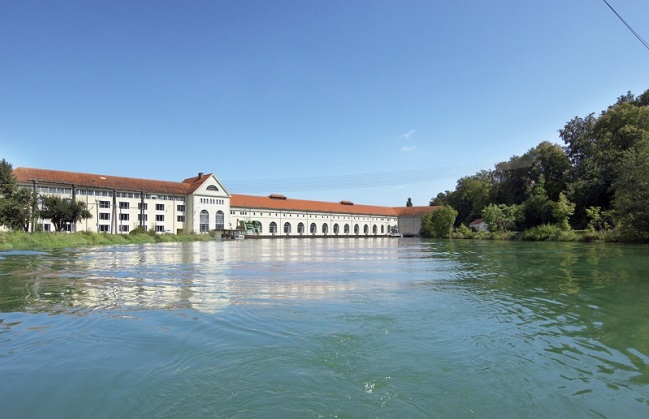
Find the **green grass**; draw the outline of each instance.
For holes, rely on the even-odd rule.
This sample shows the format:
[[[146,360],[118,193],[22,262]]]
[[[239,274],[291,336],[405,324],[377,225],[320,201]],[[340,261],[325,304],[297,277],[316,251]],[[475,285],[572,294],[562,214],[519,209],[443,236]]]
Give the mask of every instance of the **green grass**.
[[[209,241],[214,239],[211,235],[163,235],[141,234],[113,234],[86,232],[70,233],[37,232],[33,233],[17,232],[0,232],[0,250],[15,250],[44,249],[91,246],[169,242]]]

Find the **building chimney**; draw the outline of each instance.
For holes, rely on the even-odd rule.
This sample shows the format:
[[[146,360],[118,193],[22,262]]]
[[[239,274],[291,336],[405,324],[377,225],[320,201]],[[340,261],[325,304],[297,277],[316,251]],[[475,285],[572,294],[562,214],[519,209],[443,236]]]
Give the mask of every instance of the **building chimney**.
[[[204,173],[202,172],[198,172],[198,178],[200,179],[202,178]]]

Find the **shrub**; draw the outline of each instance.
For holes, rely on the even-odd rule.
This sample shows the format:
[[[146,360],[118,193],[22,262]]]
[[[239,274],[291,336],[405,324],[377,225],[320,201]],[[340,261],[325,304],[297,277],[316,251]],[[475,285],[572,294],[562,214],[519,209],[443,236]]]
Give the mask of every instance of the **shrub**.
[[[521,236],[521,240],[532,241],[540,241],[557,240],[559,237],[562,230],[558,226],[550,224],[543,224],[531,228],[523,232]]]
[[[470,228],[463,224],[462,223],[459,227],[458,226],[452,234],[451,232],[451,236],[452,238],[463,239],[469,239],[474,237],[474,233]]]
[[[129,235],[146,234],[148,234],[147,233],[146,229],[142,226],[137,226],[137,227],[130,231],[129,234]]]

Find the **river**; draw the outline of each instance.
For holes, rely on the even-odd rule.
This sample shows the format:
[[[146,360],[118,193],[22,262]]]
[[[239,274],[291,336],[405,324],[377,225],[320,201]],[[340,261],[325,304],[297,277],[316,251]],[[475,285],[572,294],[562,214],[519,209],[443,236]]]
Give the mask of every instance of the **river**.
[[[582,417],[649,418],[649,247],[615,244],[544,243],[366,238],[358,239],[280,239],[178,243],[38,251],[0,252],[0,418],[132,418],[369,417],[420,418]]]

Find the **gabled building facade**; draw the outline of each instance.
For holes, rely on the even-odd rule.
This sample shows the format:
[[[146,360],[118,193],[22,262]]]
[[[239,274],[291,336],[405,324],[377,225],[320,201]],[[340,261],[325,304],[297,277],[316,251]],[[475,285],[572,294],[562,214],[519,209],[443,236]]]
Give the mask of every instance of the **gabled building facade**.
[[[28,168],[16,168],[14,172],[19,186],[33,189],[38,195],[55,195],[84,202],[94,217],[66,227],[70,231],[89,231],[119,234],[125,234],[139,227],[161,233],[175,234],[190,233],[207,233],[214,230],[229,232],[239,230],[256,237],[305,237],[386,236],[396,227],[410,235],[418,235],[420,226],[414,218],[419,219],[420,215],[435,209],[435,207],[415,207],[417,214],[411,209],[364,205],[358,205],[349,201],[327,202],[292,199],[276,194],[261,196],[230,194],[222,183],[212,174],[199,173],[180,182],[174,182]],[[37,220],[30,229],[50,231],[53,227],[49,220]]]

